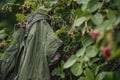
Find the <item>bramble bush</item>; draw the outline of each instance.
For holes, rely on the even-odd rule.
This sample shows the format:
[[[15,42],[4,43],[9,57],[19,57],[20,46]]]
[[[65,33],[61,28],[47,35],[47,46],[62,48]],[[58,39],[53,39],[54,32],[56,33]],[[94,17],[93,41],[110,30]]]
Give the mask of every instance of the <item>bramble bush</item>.
[[[120,0],[18,0],[20,1],[14,0],[1,0],[0,3],[0,34],[0,53],[2,54],[7,47],[12,43],[12,36],[11,36],[15,29],[18,28],[18,27],[14,25],[18,23],[20,28],[24,28],[23,19],[28,17],[30,15],[36,10],[40,10],[41,13],[45,14],[50,16],[51,20],[51,25],[55,32],[55,35],[57,35],[61,38],[64,43],[64,46],[62,51],[60,51],[61,55],[60,61],[58,62],[58,66],[53,69],[55,70],[52,70],[51,75],[58,80],[119,80],[120,68],[120,37],[120,13]]]

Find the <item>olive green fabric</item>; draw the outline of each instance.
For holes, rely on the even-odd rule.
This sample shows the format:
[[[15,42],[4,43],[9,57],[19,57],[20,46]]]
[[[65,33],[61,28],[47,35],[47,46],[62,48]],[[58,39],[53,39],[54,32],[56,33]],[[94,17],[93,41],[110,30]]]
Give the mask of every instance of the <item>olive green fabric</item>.
[[[7,49],[6,50],[2,56],[1,59],[1,60],[0,64],[1,62],[0,67],[0,80],[12,80],[14,76],[14,74],[15,70],[14,72],[16,60],[18,55],[19,55],[20,51],[20,44],[22,41],[22,39],[24,35],[25,31],[23,29],[19,29],[19,30],[15,32],[13,44]],[[13,74],[11,74],[12,71]],[[9,74],[9,78],[8,76]]]
[[[25,29],[21,29],[16,32],[16,37],[15,37],[13,45],[7,49],[1,59],[2,60],[6,62],[2,62],[0,66],[1,66],[1,73],[0,75],[2,76],[0,80],[51,80],[50,78],[49,65],[54,61],[52,61],[59,47],[61,46],[62,42],[54,33],[54,32],[47,21],[44,19],[39,18],[40,15],[38,13],[37,15],[28,20],[26,27],[28,27]]]

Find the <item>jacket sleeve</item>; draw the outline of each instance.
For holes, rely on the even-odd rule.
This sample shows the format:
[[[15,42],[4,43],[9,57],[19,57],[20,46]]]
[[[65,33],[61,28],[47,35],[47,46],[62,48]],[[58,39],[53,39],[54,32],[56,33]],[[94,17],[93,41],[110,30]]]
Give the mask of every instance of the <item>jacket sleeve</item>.
[[[1,59],[0,70],[0,74],[1,72],[0,76],[2,76],[7,77],[7,76],[13,68],[15,65],[15,55],[17,54],[19,47],[19,41],[22,36],[20,35],[24,32],[21,30],[19,30],[15,32],[15,36],[13,42],[11,46],[5,50],[4,54],[2,55],[0,61]],[[1,80],[1,77],[0,79]]]
[[[50,64],[53,63],[53,59],[56,54],[58,55],[58,52],[57,52],[59,48],[62,44],[62,43],[61,39],[57,38],[59,37],[55,35],[53,30],[47,22],[46,21],[47,33],[47,41],[46,39],[47,43],[46,41],[47,44],[46,49],[46,53],[48,60]]]

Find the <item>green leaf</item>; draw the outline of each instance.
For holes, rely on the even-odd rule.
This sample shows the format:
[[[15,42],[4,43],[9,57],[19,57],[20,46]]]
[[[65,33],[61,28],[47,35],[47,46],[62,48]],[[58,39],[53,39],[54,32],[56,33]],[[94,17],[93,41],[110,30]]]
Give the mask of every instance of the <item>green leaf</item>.
[[[52,72],[52,76],[59,76],[60,70],[59,66],[58,68],[55,68]]]
[[[64,71],[63,73],[59,67],[57,68],[55,68],[52,72],[52,76],[60,76],[61,78],[65,78],[65,76]]]
[[[91,14],[87,11],[83,11],[80,9],[75,9],[77,10],[72,10],[72,14],[75,14],[79,19],[81,17],[90,15]]]
[[[115,24],[116,26],[117,17],[116,16],[116,12],[115,11],[106,9],[108,19],[104,21],[103,22],[103,23],[98,25],[97,29],[102,30],[108,30],[112,29],[112,26],[113,28]],[[100,21],[100,20],[101,19],[97,20]],[[118,18],[118,20],[119,20],[119,19]],[[94,22],[95,24],[95,21]],[[97,24],[97,21],[96,22]]]
[[[106,74],[104,80],[114,80],[114,73],[112,72],[106,72]]]
[[[3,8],[3,7],[6,3],[6,1],[2,1],[4,2],[0,2],[0,9]]]
[[[87,7],[89,2],[91,1],[89,0],[77,0],[78,5],[79,4],[82,4],[82,10],[85,11]]]
[[[0,34],[6,33],[5,32],[5,30],[3,28],[1,31],[0,29]]]
[[[112,60],[118,57],[120,57],[120,48],[116,50],[110,57],[110,58],[107,59]]]
[[[98,25],[102,23],[103,22],[103,18],[102,14],[98,13],[97,13],[91,18],[94,24]]]
[[[120,16],[118,16],[116,20],[115,25],[118,25],[120,22]]]
[[[63,71],[64,69],[63,67],[65,63],[62,59],[61,64],[60,66]]]
[[[5,35],[4,34],[0,34],[0,40],[3,39],[4,39]]]
[[[92,44],[94,41],[90,35],[86,34],[83,36],[82,35],[81,41],[84,47],[86,47]]]
[[[94,75],[92,71],[88,68],[86,68],[84,72],[84,74],[87,80],[94,80]]]
[[[82,7],[82,11],[85,11],[87,7],[87,4],[83,4]]]
[[[88,4],[90,0],[77,0],[77,3],[80,4]]]
[[[5,30],[0,30],[0,40],[3,40],[5,37]]]
[[[109,20],[105,20],[107,21],[104,21],[103,26],[105,29],[106,30],[110,30],[112,27],[112,25],[110,21]]]
[[[54,33],[56,34],[54,35],[58,35],[64,32],[66,28],[67,27],[62,27]]]
[[[62,59],[60,66],[59,67],[54,69],[52,72],[52,76],[60,76],[61,78],[65,78],[65,73],[63,72],[64,68],[63,70],[64,61]]]
[[[82,18],[78,18],[77,21],[76,19],[73,25],[74,26],[79,26],[88,18],[84,17],[80,17]]]
[[[77,61],[78,57],[76,55],[72,55],[66,62],[64,65],[64,68],[69,68],[70,67]]]
[[[85,77],[81,77],[77,80],[87,80]]]
[[[17,13],[16,15],[17,21],[20,21],[24,19],[25,17],[25,15],[20,13]]]
[[[75,63],[71,68],[71,72],[76,76],[80,76],[82,73],[83,69],[82,68],[82,64],[80,63]]]
[[[100,67],[101,66],[97,66],[95,69],[94,74],[97,75],[99,73]]]
[[[109,22],[114,25],[117,19],[115,12],[112,10],[106,10],[108,11],[108,15],[107,15],[109,19]]]
[[[4,8],[2,7],[6,6],[7,3],[13,3],[17,0],[2,0],[4,1],[0,1],[0,8]]]
[[[86,62],[90,61],[89,57],[88,56],[84,56],[83,61]]]
[[[86,55],[87,56],[90,58],[92,58],[96,56],[98,52],[97,48],[94,46],[89,46],[88,48],[87,46]]]
[[[105,20],[104,22],[103,20],[103,23],[97,26],[96,29],[97,30],[101,31],[108,30],[112,29],[112,25],[109,20]]]
[[[60,76],[61,78],[65,78],[65,75],[63,71],[62,74]]]
[[[103,80],[105,76],[105,72],[102,72],[97,75],[95,80]]]
[[[93,5],[93,6],[89,8],[89,12],[91,12],[91,13],[102,7],[102,3],[101,2],[97,2],[97,3]]]
[[[113,5],[115,5],[120,11],[120,0],[115,0]]]
[[[114,76],[113,72],[102,72],[98,74],[96,78],[96,80],[117,80],[113,78],[115,77]]]
[[[58,2],[58,0],[54,0],[56,1],[50,1],[48,5],[50,6],[48,7],[51,7],[57,4]]]
[[[77,57],[83,56],[86,50],[86,47],[82,47],[84,48],[79,49],[76,54]]]
[[[114,35],[113,33],[115,44],[118,44],[119,46],[120,40],[120,34],[119,30],[114,32],[116,33]]]

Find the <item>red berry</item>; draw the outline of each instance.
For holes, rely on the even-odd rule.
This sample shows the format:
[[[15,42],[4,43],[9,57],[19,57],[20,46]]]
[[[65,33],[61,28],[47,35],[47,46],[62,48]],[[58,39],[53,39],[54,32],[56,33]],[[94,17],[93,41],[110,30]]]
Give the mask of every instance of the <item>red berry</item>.
[[[103,47],[102,52],[103,50],[103,56],[107,58],[111,56],[111,53],[109,48],[107,47]]]
[[[90,33],[91,37],[95,40],[97,40],[98,34],[99,36],[99,31],[93,30],[91,30]]]
[[[73,22],[69,22],[70,26],[71,25],[75,24]]]
[[[22,23],[21,24],[20,22],[19,27],[25,29],[26,28],[26,24]]]
[[[27,5],[25,4],[23,4],[22,7],[23,10],[26,10],[27,9]]]
[[[76,26],[76,28],[80,28],[80,26]]]

